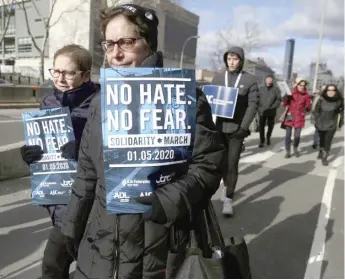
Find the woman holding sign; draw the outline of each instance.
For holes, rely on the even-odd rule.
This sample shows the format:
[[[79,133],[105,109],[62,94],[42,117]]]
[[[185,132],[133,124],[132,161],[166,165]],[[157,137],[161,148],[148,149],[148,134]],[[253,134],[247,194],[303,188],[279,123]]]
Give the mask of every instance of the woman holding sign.
[[[309,93],[307,91],[307,81],[301,78],[297,78],[295,85],[292,91],[291,95],[285,95],[283,101],[283,106],[287,108],[284,120],[284,126],[286,126],[285,146],[286,152],[285,158],[291,158],[291,142],[292,130],[294,129],[293,151],[295,156],[298,157],[300,156],[298,149],[302,129],[305,124],[305,119],[306,113],[311,110],[311,101]]]
[[[172,180],[170,177],[159,178],[160,187],[149,196],[137,197],[137,202],[152,206],[151,211],[143,214],[129,214],[113,215],[107,214],[106,194],[102,140],[100,94],[96,95],[90,108],[91,113],[85,128],[80,147],[77,177],[72,187],[72,194],[63,223],[62,231],[68,237],[67,246],[75,252],[74,256],[77,260],[76,278],[166,278],[170,226],[179,224],[179,241],[182,247],[188,242],[189,224],[189,207],[193,210],[201,210],[218,188],[221,177],[221,164],[225,150],[220,136],[213,122],[210,107],[203,93],[197,90],[196,129],[192,159],[187,163],[185,172]],[[150,67],[163,67],[162,55],[157,51],[158,19],[154,11],[137,5],[129,4],[111,8],[102,14],[102,29],[105,39],[102,44],[109,66],[115,68]],[[133,183],[130,177],[121,184]],[[127,200],[126,192],[121,199]]]
[[[41,109],[61,107],[69,107],[75,139],[75,141],[66,143],[61,149],[63,157],[71,159],[77,160],[80,140],[86,121],[87,113],[93,94],[100,88],[90,80],[90,74],[92,63],[92,57],[88,50],[81,46],[72,44],[73,45],[67,45],[55,52],[53,62],[53,68],[49,69],[53,82],[54,86],[51,93],[44,97],[40,105]],[[50,233],[42,261],[42,279],[51,279],[60,278],[69,279],[69,269],[73,259],[67,250],[64,240],[64,236],[61,232],[62,219],[66,210],[66,205],[50,205],[46,207],[52,219],[53,227]],[[29,165],[38,161],[42,158],[43,151],[40,146],[28,146],[24,145],[21,150],[24,161]]]

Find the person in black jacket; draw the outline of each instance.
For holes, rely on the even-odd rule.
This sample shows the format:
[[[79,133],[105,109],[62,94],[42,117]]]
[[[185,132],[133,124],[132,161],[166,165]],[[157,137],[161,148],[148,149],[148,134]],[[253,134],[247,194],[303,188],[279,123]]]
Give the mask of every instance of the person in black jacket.
[[[60,107],[69,107],[75,138],[75,140],[67,143],[61,147],[62,155],[64,158],[77,160],[80,141],[87,117],[87,111],[91,102],[93,94],[100,88],[90,80],[90,74],[92,63],[92,57],[88,50],[81,46],[72,44],[73,45],[67,45],[60,49],[54,54],[53,63],[53,68],[49,69],[53,82],[54,86],[51,93],[44,97],[40,105],[40,109],[44,109]],[[69,279],[69,269],[73,259],[67,250],[64,240],[64,236],[61,232],[62,219],[66,210],[66,205],[47,205],[46,207],[50,215],[52,221],[53,227],[50,233],[42,261],[42,278],[49,279],[61,278],[65,279]],[[41,159],[43,152],[40,146],[28,146],[24,145],[21,150],[24,161],[29,165]]]
[[[221,165],[225,152],[223,141],[212,120],[211,109],[204,94],[198,88],[197,96],[196,131],[192,157],[185,171],[168,183],[159,187],[152,195],[136,199],[142,204],[152,204],[152,210],[144,214],[109,215],[106,209],[106,190],[105,186],[101,121],[100,92],[95,96],[90,108],[90,115],[84,130],[80,147],[77,173],[67,211],[63,223],[62,231],[66,236],[66,243],[78,261],[74,278],[165,278],[168,264],[169,238],[172,225],[178,227],[178,238],[181,249],[188,243],[189,225],[189,207],[196,211],[202,211],[203,201],[208,202],[219,187],[221,176]],[[112,7],[102,13],[102,31],[105,38],[102,44],[109,67],[163,67],[162,53],[157,52],[158,19],[154,11],[134,4],[126,4],[116,7]]]
[[[258,111],[260,116],[259,123],[260,141],[259,146],[260,148],[264,147],[265,141],[265,127],[267,122],[268,129],[266,136],[266,142],[269,147],[271,143],[270,139],[274,128],[276,114],[277,110],[281,104],[282,100],[281,93],[278,87],[273,84],[273,75],[267,75],[265,79],[265,85],[261,86],[259,89],[260,96],[259,101],[259,107]]]
[[[217,128],[221,131],[228,150],[227,162],[226,164],[227,168],[223,176],[225,188],[225,195],[223,209],[223,214],[228,215],[232,215],[233,213],[232,202],[238,178],[238,165],[244,140],[250,133],[249,128],[251,123],[254,119],[257,112],[259,100],[259,94],[257,84],[257,80],[254,75],[252,75],[243,70],[243,66],[245,58],[244,51],[241,47],[233,46],[224,55],[224,60],[227,70],[214,76],[212,83],[214,85],[234,87],[239,89],[234,118],[230,119],[218,117],[216,123]]]
[[[319,138],[320,148],[318,158],[322,160],[322,164],[328,166],[328,156],[333,138],[336,131],[342,124],[343,120],[344,103],[343,96],[334,84],[330,84],[326,86],[316,104],[315,108],[313,112],[315,121],[315,126],[319,133]]]

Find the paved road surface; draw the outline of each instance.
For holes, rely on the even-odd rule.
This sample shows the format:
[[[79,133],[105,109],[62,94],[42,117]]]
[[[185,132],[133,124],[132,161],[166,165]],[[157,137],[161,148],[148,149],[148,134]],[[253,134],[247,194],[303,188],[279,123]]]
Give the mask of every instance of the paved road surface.
[[[344,278],[344,194],[343,131],[336,133],[330,158],[331,164],[325,168],[316,158],[317,152],[311,149],[313,127],[305,128],[301,148],[302,156],[298,158],[285,159],[282,142],[283,131],[277,127],[274,133],[272,148],[257,149],[257,134],[252,135],[246,142],[247,149],[242,157],[240,167],[241,172],[235,199],[235,216],[231,219],[222,217],[220,197],[221,187],[213,198],[225,237],[236,235],[244,235],[249,248],[253,278],[340,278]],[[45,210],[31,205],[28,177],[0,183],[0,239],[1,249],[0,258],[0,277],[15,278],[38,278],[40,274],[40,263],[50,224]]]
[[[36,108],[32,109],[0,109],[0,129],[1,133],[0,142],[0,146],[11,144],[22,141],[24,141],[24,126],[23,126],[21,113],[26,112],[37,110],[39,110]]]

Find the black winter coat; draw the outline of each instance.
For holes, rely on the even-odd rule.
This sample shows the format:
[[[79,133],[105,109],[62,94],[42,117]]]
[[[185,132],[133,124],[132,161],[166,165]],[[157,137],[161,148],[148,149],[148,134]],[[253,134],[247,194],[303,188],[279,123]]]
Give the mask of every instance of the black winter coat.
[[[77,147],[76,146],[76,150],[78,150],[83,130],[86,123],[88,112],[89,107],[93,96],[98,90],[99,86],[90,81],[85,83],[79,88],[63,92],[59,91],[58,89],[54,88],[51,93],[44,97],[40,105],[40,109],[44,109],[62,107],[69,107],[72,124]],[[46,207],[51,217],[54,226],[61,227],[63,217],[66,211],[66,205],[50,205]]]
[[[218,117],[216,122],[218,129],[224,133],[232,133],[236,132],[240,128],[249,131],[249,127],[255,116],[257,112],[259,100],[259,94],[257,84],[257,78],[249,73],[243,70],[240,81],[238,86],[239,90],[236,107],[233,119]],[[225,86],[225,71],[215,75],[212,82],[213,85]],[[240,70],[236,72],[228,72],[228,86],[233,87],[237,78]]]
[[[259,88],[259,92],[260,96],[259,99],[259,106],[258,111],[260,116],[276,116],[276,112],[277,110],[281,105],[282,100],[281,93],[278,87],[274,85],[273,85],[269,87],[265,85]]]
[[[338,117],[340,113],[341,118],[343,118],[344,105],[343,101],[343,97],[337,94],[333,97],[329,97],[324,93],[319,99],[313,112],[315,121],[315,126],[318,130],[323,131],[336,130],[337,128]]]
[[[169,221],[165,226],[149,221],[144,221],[141,214],[109,215],[106,211],[106,192],[104,179],[101,120],[100,94],[96,95],[90,107],[90,114],[81,141],[76,179],[72,188],[72,193],[67,212],[63,222],[62,233],[80,241],[75,278],[112,278],[117,277],[121,279],[136,278],[165,278],[169,245],[170,226],[179,224],[179,242],[186,242],[189,231],[189,224],[180,222],[184,219],[178,217],[188,217],[188,213],[183,212],[186,197],[192,208],[201,210],[199,204],[204,200],[208,201],[218,188],[221,180],[221,164],[225,154],[225,150],[222,139],[213,122],[210,107],[204,94],[198,90],[195,140],[192,158],[185,173],[175,180],[159,188],[156,193],[163,206]],[[154,56],[149,58],[150,63],[146,62],[141,66],[152,67],[158,64]]]

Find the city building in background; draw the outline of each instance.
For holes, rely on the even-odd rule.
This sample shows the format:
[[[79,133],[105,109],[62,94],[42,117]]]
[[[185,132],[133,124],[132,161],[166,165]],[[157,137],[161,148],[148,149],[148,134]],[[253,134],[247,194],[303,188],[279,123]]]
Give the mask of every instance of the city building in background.
[[[0,6],[1,16],[1,30],[4,30],[4,28],[7,16],[11,17],[10,23],[1,46],[1,68],[2,72],[16,72],[25,75],[35,77],[39,76],[40,59],[41,53],[44,53],[44,65],[45,79],[49,78],[48,69],[52,67],[52,61],[55,51],[65,45],[73,43],[81,45],[90,50],[93,56],[93,72],[98,71],[103,62],[103,55],[100,44],[101,37],[99,23],[99,12],[101,8],[106,6],[106,0],[59,0],[54,7],[50,21],[49,36],[43,52],[43,42],[47,31],[41,19],[47,20],[51,11],[52,1],[42,0],[35,0],[37,11],[34,6],[32,0],[28,0],[24,1],[25,12],[21,1],[17,1],[9,15],[6,14],[7,9],[7,5]],[[25,10],[27,15],[29,27],[34,40],[30,36],[26,25]],[[36,50],[34,42],[38,45],[42,52]],[[10,60],[11,68],[7,67]]]
[[[264,80],[267,75],[275,75],[275,72],[268,66],[263,58],[259,57],[258,56],[257,61],[256,61],[249,59],[247,59],[245,60],[243,69],[253,75],[257,77],[258,83],[260,85],[264,84]]]
[[[52,58],[57,49],[72,43],[79,44],[90,50],[93,56],[92,76],[95,80],[99,78],[99,68],[103,65],[104,55],[100,45],[101,37],[99,14],[100,9],[113,4],[130,3],[140,4],[144,1],[136,0],[115,1],[107,0],[58,0],[53,10],[46,47],[44,51],[44,65],[45,79],[49,78],[48,70],[52,65]],[[0,6],[0,32],[5,29],[6,18],[10,17],[10,23],[0,48],[0,72],[17,72],[27,76],[38,77],[41,53],[36,49],[26,27],[26,22],[22,3],[20,0],[8,14],[6,6]],[[159,19],[159,28],[158,49],[164,53],[164,67],[179,68],[183,44],[191,36],[198,35],[199,17],[168,0],[153,0],[144,2],[145,5],[155,10]],[[52,1],[44,0],[35,0],[38,11],[34,8],[32,0],[24,1],[30,29],[38,46],[42,46],[46,31],[41,18],[47,19],[50,13]],[[193,39],[188,41],[184,51],[183,68],[195,68],[197,42]]]
[[[330,69],[327,68],[327,63],[320,63],[318,68],[316,88],[319,89],[323,85],[331,84],[335,84],[338,88],[343,89],[344,87],[344,78],[342,77],[335,77]],[[316,62],[311,62],[309,68],[310,66],[310,72],[309,76],[310,82],[308,86],[309,93],[310,92],[312,92],[312,88],[315,76]]]
[[[285,53],[283,69],[283,76],[285,80],[289,83],[291,81],[291,77],[293,64],[294,53],[295,43],[295,39],[288,39],[286,42]]]
[[[0,30],[1,36],[3,33],[3,29],[4,31],[8,20],[8,26],[6,34],[5,34],[0,46],[0,63],[4,65],[13,65],[14,63],[15,55],[14,57],[15,49],[15,14],[14,9],[7,10],[7,6],[0,6]]]

